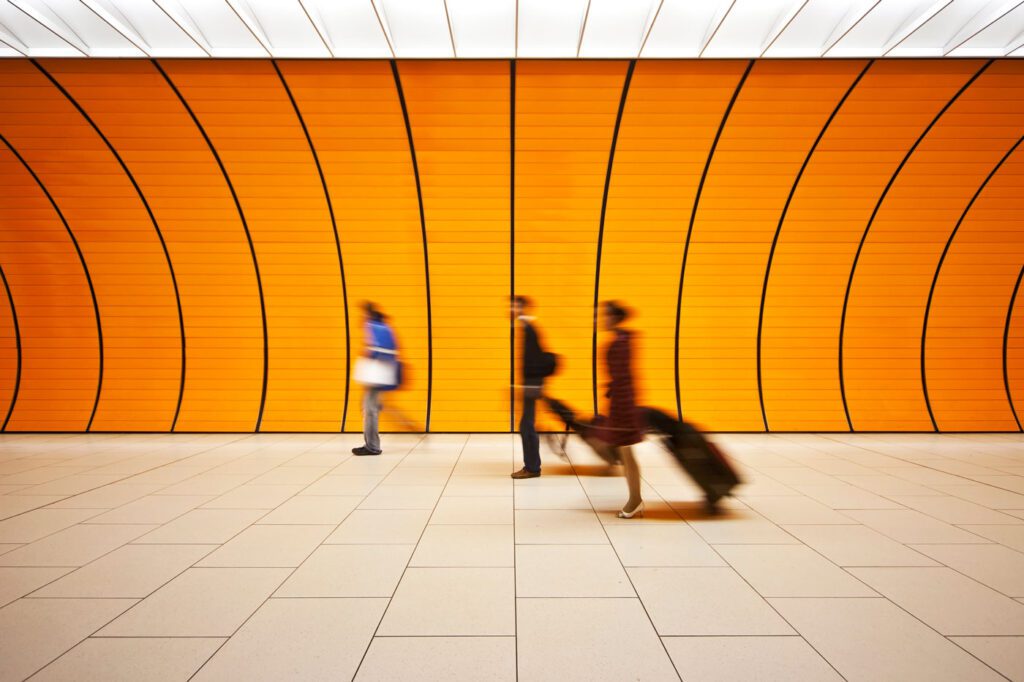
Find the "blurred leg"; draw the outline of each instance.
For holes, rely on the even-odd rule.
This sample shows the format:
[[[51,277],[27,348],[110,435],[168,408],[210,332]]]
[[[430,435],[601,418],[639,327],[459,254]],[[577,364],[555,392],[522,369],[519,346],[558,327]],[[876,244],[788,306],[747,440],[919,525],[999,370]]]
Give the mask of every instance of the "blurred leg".
[[[536,398],[524,396],[522,415],[520,423],[520,428],[524,457],[524,467],[531,472],[539,472],[541,468],[541,463],[539,449],[539,437],[535,428],[536,408]]]
[[[632,450],[631,446],[624,446],[617,449],[623,465],[629,493],[629,498],[627,502],[623,507],[624,511],[630,512],[636,508],[641,502],[641,479],[639,467]]]
[[[363,405],[364,433],[365,447],[372,452],[381,452],[378,427],[380,408],[379,390],[367,388],[364,394]]]

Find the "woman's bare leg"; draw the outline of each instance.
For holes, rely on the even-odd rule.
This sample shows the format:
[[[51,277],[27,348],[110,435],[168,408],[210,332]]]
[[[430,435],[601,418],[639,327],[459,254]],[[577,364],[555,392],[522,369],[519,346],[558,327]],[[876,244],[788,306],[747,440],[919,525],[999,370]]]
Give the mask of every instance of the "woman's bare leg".
[[[629,498],[623,509],[626,512],[631,512],[637,508],[641,502],[641,477],[639,467],[632,450],[631,446],[618,447],[618,452],[623,463],[629,494]]]

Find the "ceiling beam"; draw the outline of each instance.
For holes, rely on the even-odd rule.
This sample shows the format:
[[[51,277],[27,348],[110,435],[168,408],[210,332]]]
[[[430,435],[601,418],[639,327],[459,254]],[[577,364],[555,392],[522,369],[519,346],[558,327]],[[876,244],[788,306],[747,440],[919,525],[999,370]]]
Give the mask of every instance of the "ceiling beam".
[[[877,7],[879,6],[881,0],[877,0],[868,8],[836,38],[823,47],[818,56],[823,57],[827,55],[832,49]],[[835,34],[850,14],[846,14],[837,24],[830,36]]]
[[[258,22],[254,17],[248,17],[246,13],[242,11],[235,5],[242,0],[224,0],[257,41],[269,57],[274,57],[273,51],[269,39]]]
[[[377,0],[369,0],[387,43],[393,59],[397,57],[388,27],[386,24],[385,19],[386,14],[383,13],[383,9],[378,9],[377,4]]]
[[[336,58],[337,56],[331,43],[328,39],[329,35],[325,26],[321,28],[318,21],[314,20],[313,16],[308,10],[303,0],[297,0],[307,19],[313,27],[316,33],[332,58]]]
[[[948,42],[942,49],[942,55],[946,56],[972,39],[990,27],[1023,4],[1024,0],[1011,0],[1000,5],[993,11],[987,14],[977,29],[965,27]],[[981,12],[972,17],[972,21],[983,13]]]
[[[644,34],[639,48],[636,57],[638,60],[640,58],[650,35],[659,16],[665,0],[659,0],[656,10],[653,17]]]
[[[161,0],[151,0],[177,27],[209,57],[213,56],[213,47],[206,39],[201,30],[187,14],[189,21],[177,16],[165,7]],[[185,23],[190,23],[199,35],[198,37],[190,30],[186,27]]]
[[[709,33],[706,28],[705,37],[698,52],[698,58],[702,57],[705,50],[714,38],[718,31],[729,15],[736,3],[736,0],[731,0],[729,6],[715,24],[715,18],[708,25],[709,30],[714,23],[714,28]]]
[[[953,0],[940,0],[932,5],[919,16],[904,22],[890,37],[882,48],[882,56],[886,56],[895,48],[911,36],[919,29],[927,24],[950,5]]]
[[[86,57],[90,56],[90,49],[86,43],[69,27],[65,23],[65,27],[74,37],[73,39],[63,33],[51,20],[31,6],[21,0],[8,0],[10,4],[51,33],[64,42]]]
[[[152,57],[151,48],[142,38],[138,31],[133,27],[130,28],[124,25],[94,0],[78,0],[87,8],[114,30],[131,43],[144,54],[148,57]]]
[[[777,21],[762,44],[763,46],[759,56],[763,57],[765,54],[792,23],[800,12],[805,8],[810,0],[803,0],[795,9],[791,9],[780,21]]]

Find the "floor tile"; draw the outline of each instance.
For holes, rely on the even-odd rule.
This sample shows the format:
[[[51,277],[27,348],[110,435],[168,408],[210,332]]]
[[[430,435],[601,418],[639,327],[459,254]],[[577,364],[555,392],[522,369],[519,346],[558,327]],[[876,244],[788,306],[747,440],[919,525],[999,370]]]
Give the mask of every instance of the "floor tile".
[[[218,497],[203,505],[204,509],[273,509],[300,491],[305,486],[297,485],[262,485],[248,484],[239,487]]]
[[[635,592],[626,573],[611,546],[605,545],[520,545],[516,547],[516,596],[521,597],[636,597]]]
[[[219,496],[246,483],[252,476],[248,474],[225,474],[203,473],[158,491],[160,495],[200,495]]]
[[[934,489],[893,476],[885,474],[871,474],[867,475],[837,475],[835,478],[882,496],[897,495],[926,495],[931,494],[938,495],[942,494]]]
[[[148,524],[162,524],[167,523],[201,505],[211,500],[212,496],[207,495],[197,496],[172,496],[150,495],[92,517],[88,519],[88,523],[117,524],[143,523]]]
[[[760,496],[743,499],[749,506],[770,520],[780,525],[795,524],[846,524],[851,523],[850,517],[833,510],[818,502],[802,496],[798,497],[790,496]]]
[[[325,540],[325,544],[417,544],[431,514],[430,510],[363,510],[357,509],[351,513],[339,527]]]
[[[951,639],[957,644],[1001,673],[1014,682],[1024,681],[1024,657],[1021,653],[1024,649],[1024,637],[956,637]]]
[[[862,509],[902,509],[902,505],[890,498],[883,497],[844,482],[838,481],[828,476],[829,482],[823,484],[809,485],[790,484],[799,492],[833,510]]]
[[[387,603],[384,599],[271,599],[258,610],[223,647],[203,667],[193,679],[197,681],[234,679],[275,681],[288,679],[301,680],[348,680],[354,675]]]
[[[950,569],[943,567],[928,568],[854,568],[849,571],[882,594],[944,635],[1024,635],[1024,605]]]
[[[409,568],[402,579],[378,630],[378,635],[395,636],[513,635],[515,630],[514,577],[513,568]]]
[[[15,566],[81,566],[92,561],[154,529],[154,525],[84,525],[80,524],[55,533],[33,543],[27,544],[18,549],[0,556],[0,565]]]
[[[912,548],[1006,595],[1013,597],[1024,597],[1024,554],[1000,545],[919,545]]]
[[[443,489],[443,485],[388,485],[382,484],[369,494],[359,506],[360,510],[393,510],[416,509],[433,510]]]
[[[769,600],[809,643],[850,682],[886,680],[972,681],[1001,680],[1000,676],[966,652],[886,599],[823,599],[778,598]]]
[[[698,568],[630,568],[629,574],[638,593],[660,635],[782,635],[795,633],[765,600],[756,592],[731,568],[702,567]]]
[[[52,504],[50,508],[80,508],[113,509],[153,493],[165,486],[155,484],[147,484],[115,483],[84,493],[72,496]]]
[[[76,682],[80,680],[103,680],[107,682],[136,682],[143,679],[148,682],[188,680],[225,640],[221,638],[91,638],[85,640],[45,668],[32,678],[34,682]]]
[[[583,489],[578,485],[562,485],[542,487],[528,485],[539,479],[531,479],[525,481],[523,485],[515,485],[514,501],[515,509],[592,509],[591,504]]]
[[[1018,524],[1020,520],[971,502],[950,496],[893,496],[895,500],[908,507],[950,524]]]
[[[61,655],[133,605],[135,600],[104,599],[19,599],[0,610],[0,680],[7,681],[23,680]]]
[[[411,566],[425,567],[472,566],[514,566],[514,544],[513,529],[511,525],[428,525],[410,562]]]
[[[324,525],[338,525],[356,508],[363,498],[358,496],[297,496],[288,500],[259,520],[259,524],[301,524]]]
[[[408,467],[398,466],[383,479],[382,485],[415,485],[419,486],[442,485],[446,484],[452,472],[451,467]]]
[[[515,538],[517,543],[526,544],[607,544],[609,540],[604,528],[592,510],[515,510]]]
[[[102,636],[195,637],[230,637],[234,632],[288,576],[290,569],[268,568],[193,568],[186,571],[145,599],[98,633]]]
[[[610,539],[624,566],[722,566],[726,565],[723,559],[692,529],[680,522],[657,525],[650,524],[626,525],[610,525],[605,527]]]
[[[36,541],[49,535],[80,523],[99,514],[102,510],[80,509],[50,509],[46,508],[29,511],[18,516],[0,521],[0,542],[25,544]]]
[[[718,517],[688,520],[689,525],[710,544],[792,544],[800,542],[777,525],[749,511],[746,515],[734,514],[724,514]]]
[[[963,485],[937,486],[937,490],[991,509],[1024,510],[1024,495],[981,484],[968,484]]]
[[[283,466],[272,469],[249,482],[254,485],[297,485],[308,486],[328,473],[332,467],[316,467]]]
[[[316,549],[276,592],[274,597],[391,597],[412,555],[415,545],[325,545]]]
[[[513,509],[511,497],[498,496],[484,497],[449,497],[446,491],[439,500],[430,520],[430,524],[439,525],[485,524],[513,524]]]
[[[732,682],[736,680],[798,680],[802,682],[842,682],[843,678],[801,637],[671,637],[662,639],[682,679],[697,682]]]
[[[249,509],[234,510],[224,509],[195,509],[137,539],[134,543],[187,544],[222,544],[252,524],[265,514],[265,510]]]
[[[69,567],[0,567],[0,607],[4,606],[13,601],[42,587],[68,573],[73,569]]]
[[[363,475],[347,476],[329,475],[318,480],[305,488],[300,492],[299,496],[317,496],[321,495],[340,496],[364,496],[373,490],[383,479],[383,475]]]
[[[873,591],[848,573],[807,547],[786,545],[723,545],[715,547],[728,563],[764,597],[853,597],[876,596]]]
[[[989,540],[1024,553],[1024,524],[1012,525],[997,524],[999,525],[961,525],[962,529]]]
[[[516,643],[514,637],[378,637],[373,640],[356,677],[356,682],[392,682],[396,680],[443,680],[447,682],[477,682],[485,672],[488,682],[514,682],[516,678]]]
[[[845,512],[853,519],[899,542],[908,544],[925,543],[974,543],[985,542],[981,538],[946,523],[930,517],[917,511],[909,510],[852,510]]]
[[[484,475],[486,476],[461,474],[457,471],[448,482],[444,490],[444,495],[452,497],[493,496],[513,496],[513,482],[509,475],[513,469],[509,466],[505,466],[501,474]]]
[[[638,599],[518,599],[518,636],[519,682],[547,681],[618,682],[623,680],[678,681],[679,677]]]
[[[937,562],[878,532],[862,525],[794,525],[785,527],[795,537],[839,566],[937,566]]]
[[[61,578],[32,594],[32,597],[98,598],[143,598],[197,562],[214,549],[214,545],[125,545]]]
[[[254,525],[244,530],[232,539],[211,553],[197,564],[202,567],[296,567],[310,555],[316,547],[322,543],[332,531],[334,527],[327,525]]]

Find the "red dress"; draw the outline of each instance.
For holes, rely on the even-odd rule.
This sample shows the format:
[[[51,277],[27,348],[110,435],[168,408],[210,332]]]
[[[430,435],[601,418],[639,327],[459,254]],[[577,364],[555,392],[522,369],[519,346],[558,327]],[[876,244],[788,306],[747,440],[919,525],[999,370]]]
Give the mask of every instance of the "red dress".
[[[636,393],[633,380],[631,361],[632,353],[632,332],[622,329],[616,329],[614,339],[607,348],[606,359],[611,380],[608,388],[609,408],[607,436],[609,444],[617,447],[635,444],[643,440],[643,430],[636,404]]]

